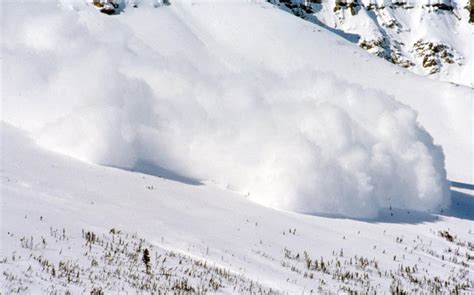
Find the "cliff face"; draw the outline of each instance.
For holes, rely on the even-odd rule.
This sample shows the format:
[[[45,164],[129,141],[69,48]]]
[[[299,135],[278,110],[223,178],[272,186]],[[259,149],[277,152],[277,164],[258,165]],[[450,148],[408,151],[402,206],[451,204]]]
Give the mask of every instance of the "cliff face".
[[[358,44],[363,49],[390,62],[401,66],[421,75],[426,75],[432,78],[470,86],[474,85],[472,62],[472,24],[474,20],[474,0],[424,0],[420,1],[408,0],[267,0],[280,8],[304,19],[320,25],[338,34],[351,42]]]

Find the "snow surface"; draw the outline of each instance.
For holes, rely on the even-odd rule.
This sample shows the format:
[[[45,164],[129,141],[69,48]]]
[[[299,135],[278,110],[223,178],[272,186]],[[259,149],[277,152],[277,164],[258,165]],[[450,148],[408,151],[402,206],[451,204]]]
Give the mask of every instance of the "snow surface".
[[[266,3],[239,1],[225,2],[175,2],[170,6],[155,8],[151,5],[125,11],[121,15],[108,17],[81,2],[60,6],[51,1],[32,3],[6,1],[4,6],[9,12],[4,21],[3,51],[5,80],[4,120],[30,132],[44,146],[91,162],[130,169],[139,169],[144,165],[151,165],[191,179],[210,181],[249,194],[252,200],[274,207],[301,212],[331,214],[358,217],[376,217],[381,208],[390,207],[423,210],[436,210],[448,206],[450,201],[442,151],[419,123],[424,126],[446,153],[449,178],[466,183],[472,183],[472,170],[467,159],[472,159],[471,114],[472,102],[468,88],[436,83],[412,75],[379,61],[330,33],[292,17]],[[414,108],[420,114],[394,100],[390,95]]]
[[[81,281],[76,284],[46,272],[36,257],[43,257],[58,267],[65,261],[95,267],[83,254],[82,230],[105,234],[112,228],[144,238],[163,256],[171,250],[193,258],[183,263],[187,267],[203,261],[241,276],[244,285],[254,282],[278,291],[292,293],[357,290],[381,293],[397,287],[414,292],[452,292],[457,288],[473,293],[473,185],[472,88],[430,80],[382,61],[324,28],[305,22],[262,1],[173,1],[170,6],[153,7],[153,0],[136,9],[126,6],[120,14],[108,17],[83,1],[7,1],[2,1],[2,47],[1,206],[0,270],[2,277],[1,293],[14,292],[17,286],[28,286],[31,293],[72,290],[79,293],[98,287],[114,292],[121,286],[132,293],[138,290],[122,281]],[[36,242],[46,237],[49,247],[24,242],[31,236]],[[62,240],[49,228],[66,229],[67,237]],[[233,285],[225,285],[221,292],[232,292]],[[172,258],[176,275],[183,275]],[[140,278],[148,277],[141,267]],[[281,209],[266,208],[254,202]]]
[[[450,283],[449,288],[441,288],[444,293],[460,283],[467,284],[465,292],[474,291],[472,269],[474,252],[472,245],[474,230],[474,197],[453,191],[453,204],[442,215],[402,210],[385,210],[377,220],[370,221],[312,216],[279,211],[257,205],[241,195],[222,189],[211,184],[191,185],[163,178],[89,164],[39,148],[19,130],[9,125],[2,125],[2,192],[0,270],[24,279],[23,285],[16,280],[2,280],[1,289],[8,294],[9,286],[28,286],[31,293],[49,290],[88,292],[94,287],[103,287],[107,293],[125,282],[108,285],[106,280],[90,284],[59,284],[61,278],[46,276],[51,280],[41,280],[42,269],[30,255],[51,261],[56,268],[60,261],[83,263],[88,259],[81,254],[81,231],[92,231],[100,235],[114,228],[126,233],[135,233],[160,249],[170,249],[224,268],[282,292],[297,293],[316,291],[335,292],[343,287],[387,293],[393,281],[400,280],[403,290],[433,292],[432,285],[435,276]],[[331,276],[336,269],[344,273],[349,272],[369,275],[366,286],[349,279],[342,281]],[[305,250],[312,259],[327,261],[329,272],[307,270],[303,259]],[[417,267],[413,275],[420,280],[421,285],[410,283],[407,277],[403,278],[398,270],[402,267]],[[439,231],[447,231],[456,238],[450,242],[439,235]],[[370,266],[365,269],[356,263],[361,258],[370,260]],[[62,234],[63,228],[68,241],[63,241],[51,232]],[[46,247],[41,246],[41,237],[46,238]],[[304,273],[313,273],[314,278],[304,277]],[[336,268],[336,260],[340,261],[342,267]],[[145,272],[142,265],[136,272]],[[127,291],[137,290],[129,287]]]

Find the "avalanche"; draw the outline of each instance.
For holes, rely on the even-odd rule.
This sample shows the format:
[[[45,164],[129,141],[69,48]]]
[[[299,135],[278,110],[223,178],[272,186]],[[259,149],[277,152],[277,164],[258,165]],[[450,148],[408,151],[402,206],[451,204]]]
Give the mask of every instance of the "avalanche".
[[[206,1],[119,1],[110,14],[101,13],[99,4],[81,0],[33,1],[4,0],[0,43],[2,63],[1,158],[0,293],[56,293],[146,292],[169,291],[237,293],[391,292],[451,293],[472,291],[473,234],[472,161],[472,88],[422,77],[371,55],[327,28],[299,19],[264,0]]]
[[[127,292],[132,293],[164,291],[179,283],[175,290],[212,287],[211,278],[218,284],[218,294],[263,294],[270,291],[286,294],[350,292],[387,293],[398,289],[406,292],[441,293],[470,292],[474,291],[472,270],[474,253],[472,246],[474,202],[473,196],[453,191],[453,204],[440,214],[426,213],[410,210],[384,209],[379,218],[371,221],[313,216],[281,211],[258,205],[239,194],[223,190],[211,184],[191,185],[164,178],[90,164],[40,148],[20,130],[8,125],[1,125],[1,134],[2,168],[0,175],[2,186],[0,268],[2,293],[65,293],[82,294],[100,290],[106,293]],[[139,248],[150,250],[152,273],[147,273]]]
[[[449,192],[442,151],[417,121],[416,113],[381,91],[369,90],[334,72],[319,68],[318,57],[302,64],[301,54],[291,52],[272,41],[281,39],[298,50],[305,45],[292,42],[287,36],[294,31],[301,31],[308,39],[322,42],[340,54],[354,48],[312,26],[297,22],[294,28],[266,33],[273,28],[277,29],[289,20],[286,16],[264,3],[235,2],[228,5],[204,2],[193,5],[184,2],[158,8],[144,7],[126,12],[117,17],[107,17],[80,3],[74,11],[48,2],[38,3],[7,2],[6,37],[3,42],[5,65],[5,121],[30,131],[43,146],[96,163],[133,169],[141,163],[148,163],[194,179],[216,182],[232,189],[248,193],[253,200],[273,207],[300,212],[333,214],[356,217],[376,217],[380,208],[389,207],[423,210],[439,210],[450,204]],[[255,24],[246,27],[234,25],[239,19],[254,20]],[[258,54],[249,55],[246,51],[250,45]],[[212,13],[214,22],[204,22]],[[18,25],[17,19],[29,20]],[[263,60],[253,62],[255,55]],[[265,41],[260,36],[273,36]],[[334,61],[334,68],[342,63]]]

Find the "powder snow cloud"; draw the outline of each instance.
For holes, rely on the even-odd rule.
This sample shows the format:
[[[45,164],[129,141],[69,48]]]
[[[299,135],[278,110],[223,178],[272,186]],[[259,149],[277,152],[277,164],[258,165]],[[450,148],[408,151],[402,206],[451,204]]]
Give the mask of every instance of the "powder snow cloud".
[[[447,206],[450,199],[442,150],[417,121],[416,112],[381,92],[360,87],[326,73],[304,67],[294,70],[281,72],[254,64],[235,70],[225,61],[212,58],[212,54],[199,47],[191,32],[177,30],[156,32],[157,44],[148,44],[133,34],[133,29],[112,18],[99,24],[93,21],[104,18],[95,11],[76,11],[49,1],[35,3],[5,2],[2,48],[4,89],[3,117],[5,121],[29,131],[43,146],[98,164],[132,168],[139,162],[149,162],[180,174],[206,181],[212,181],[249,194],[252,200],[273,207],[305,213],[317,213],[369,218],[376,217],[381,208],[390,206],[425,211]],[[187,49],[182,43],[159,45],[161,41],[181,38],[186,40]],[[145,7],[143,13],[152,13]],[[177,50],[170,54],[173,45]]]

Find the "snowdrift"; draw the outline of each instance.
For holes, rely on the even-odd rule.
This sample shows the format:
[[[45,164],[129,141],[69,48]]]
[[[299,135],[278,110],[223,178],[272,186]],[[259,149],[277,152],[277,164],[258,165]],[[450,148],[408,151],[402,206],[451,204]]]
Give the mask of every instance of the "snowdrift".
[[[442,149],[417,121],[417,113],[388,94],[403,95],[397,87],[386,85],[391,80],[409,89],[414,84],[403,84],[409,79],[432,86],[422,78],[396,78],[396,74],[380,74],[395,69],[334,36],[296,19],[264,3],[243,1],[223,2],[172,2],[171,6],[155,8],[145,5],[116,16],[104,16],[81,1],[60,5],[51,1],[35,2],[5,2],[2,48],[4,63],[4,119],[15,126],[27,130],[44,146],[98,164],[132,168],[139,162],[151,163],[188,177],[215,182],[248,194],[253,201],[291,211],[372,218],[376,216],[381,208],[389,206],[423,211],[440,209],[448,205],[450,200]],[[440,139],[444,145],[452,125],[440,130],[437,119],[445,115],[447,121],[454,119],[434,95],[432,105],[420,114],[429,131],[446,135]],[[444,96],[459,94],[463,97],[467,90],[461,87]],[[379,80],[370,90],[366,81],[377,75]],[[465,126],[452,136],[464,137]],[[446,93],[433,86],[430,93]],[[444,110],[431,116],[426,116],[431,110]],[[308,49],[317,50],[313,56],[305,54]],[[295,41],[295,32],[303,33]],[[469,151],[469,144],[460,149]]]

